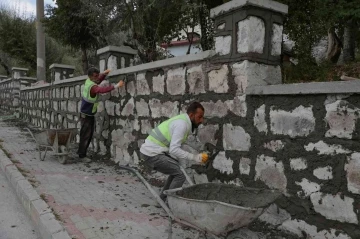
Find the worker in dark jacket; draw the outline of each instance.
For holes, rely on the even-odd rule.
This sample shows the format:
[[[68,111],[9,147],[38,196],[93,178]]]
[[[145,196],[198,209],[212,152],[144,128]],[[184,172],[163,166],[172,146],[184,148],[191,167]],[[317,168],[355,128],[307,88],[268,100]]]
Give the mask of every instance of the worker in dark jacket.
[[[88,76],[89,78],[85,81],[84,88],[82,92],[82,97],[80,118],[81,122],[80,138],[79,147],[77,153],[79,156],[80,160],[87,163],[91,162],[90,158],[86,157],[88,147],[89,147],[94,132],[95,126],[95,115],[97,111],[98,101],[98,94],[107,93],[124,85],[124,81],[120,80],[117,84],[108,86],[98,86],[105,78],[109,74],[110,70],[106,70],[101,75],[100,72],[97,68],[89,68],[88,71]]]

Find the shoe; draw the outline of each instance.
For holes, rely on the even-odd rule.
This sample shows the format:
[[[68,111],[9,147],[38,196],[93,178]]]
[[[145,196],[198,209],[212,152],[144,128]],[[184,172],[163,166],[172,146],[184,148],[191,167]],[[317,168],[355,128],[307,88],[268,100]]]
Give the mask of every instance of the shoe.
[[[91,159],[87,157],[83,157],[85,158],[80,158],[80,161],[84,163],[90,163],[91,161]]]

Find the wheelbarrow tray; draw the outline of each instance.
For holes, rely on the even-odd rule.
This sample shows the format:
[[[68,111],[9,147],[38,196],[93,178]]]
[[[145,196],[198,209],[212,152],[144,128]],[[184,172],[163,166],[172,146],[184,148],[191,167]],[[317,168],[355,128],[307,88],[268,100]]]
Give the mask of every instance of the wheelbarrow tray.
[[[58,139],[58,145],[67,145],[69,138],[69,137],[73,137],[77,134],[77,129],[75,128],[71,128],[67,129],[48,129],[42,132],[35,134],[34,133],[34,138],[35,138],[39,145],[46,146],[53,146],[57,133]]]
[[[165,194],[168,195],[168,205],[175,217],[187,222],[203,230],[218,236],[224,236],[229,232],[239,228],[247,226],[263,213],[264,210],[282,194],[280,192],[273,190],[250,188],[244,188],[233,185],[214,183],[207,183],[205,184],[199,184],[184,188],[181,188],[165,191]]]

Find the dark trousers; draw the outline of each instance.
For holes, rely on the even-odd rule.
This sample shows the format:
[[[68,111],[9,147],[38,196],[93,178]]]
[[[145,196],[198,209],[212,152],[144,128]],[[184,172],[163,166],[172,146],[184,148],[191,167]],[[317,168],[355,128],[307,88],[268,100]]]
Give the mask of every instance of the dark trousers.
[[[174,159],[164,154],[162,154],[151,157],[141,154],[141,156],[144,160],[144,166],[149,168],[160,172],[169,176],[162,190],[162,192],[166,190],[171,189],[182,187],[182,186],[185,181],[185,176],[181,170],[179,166],[179,163]],[[164,198],[162,197],[166,196],[161,193],[160,197]]]
[[[83,158],[86,157],[88,147],[89,147],[91,140],[92,139],[95,127],[95,117],[93,116],[89,116],[81,115],[81,119],[80,117],[81,123],[80,138],[79,147],[77,153],[79,156],[79,158]]]

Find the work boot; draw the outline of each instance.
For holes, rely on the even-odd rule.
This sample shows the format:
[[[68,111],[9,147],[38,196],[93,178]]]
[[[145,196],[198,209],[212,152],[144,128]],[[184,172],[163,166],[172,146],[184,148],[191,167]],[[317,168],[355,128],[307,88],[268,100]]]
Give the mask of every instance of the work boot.
[[[80,161],[86,163],[90,163],[91,161],[91,159],[87,157],[83,157],[85,158],[80,158]]]

